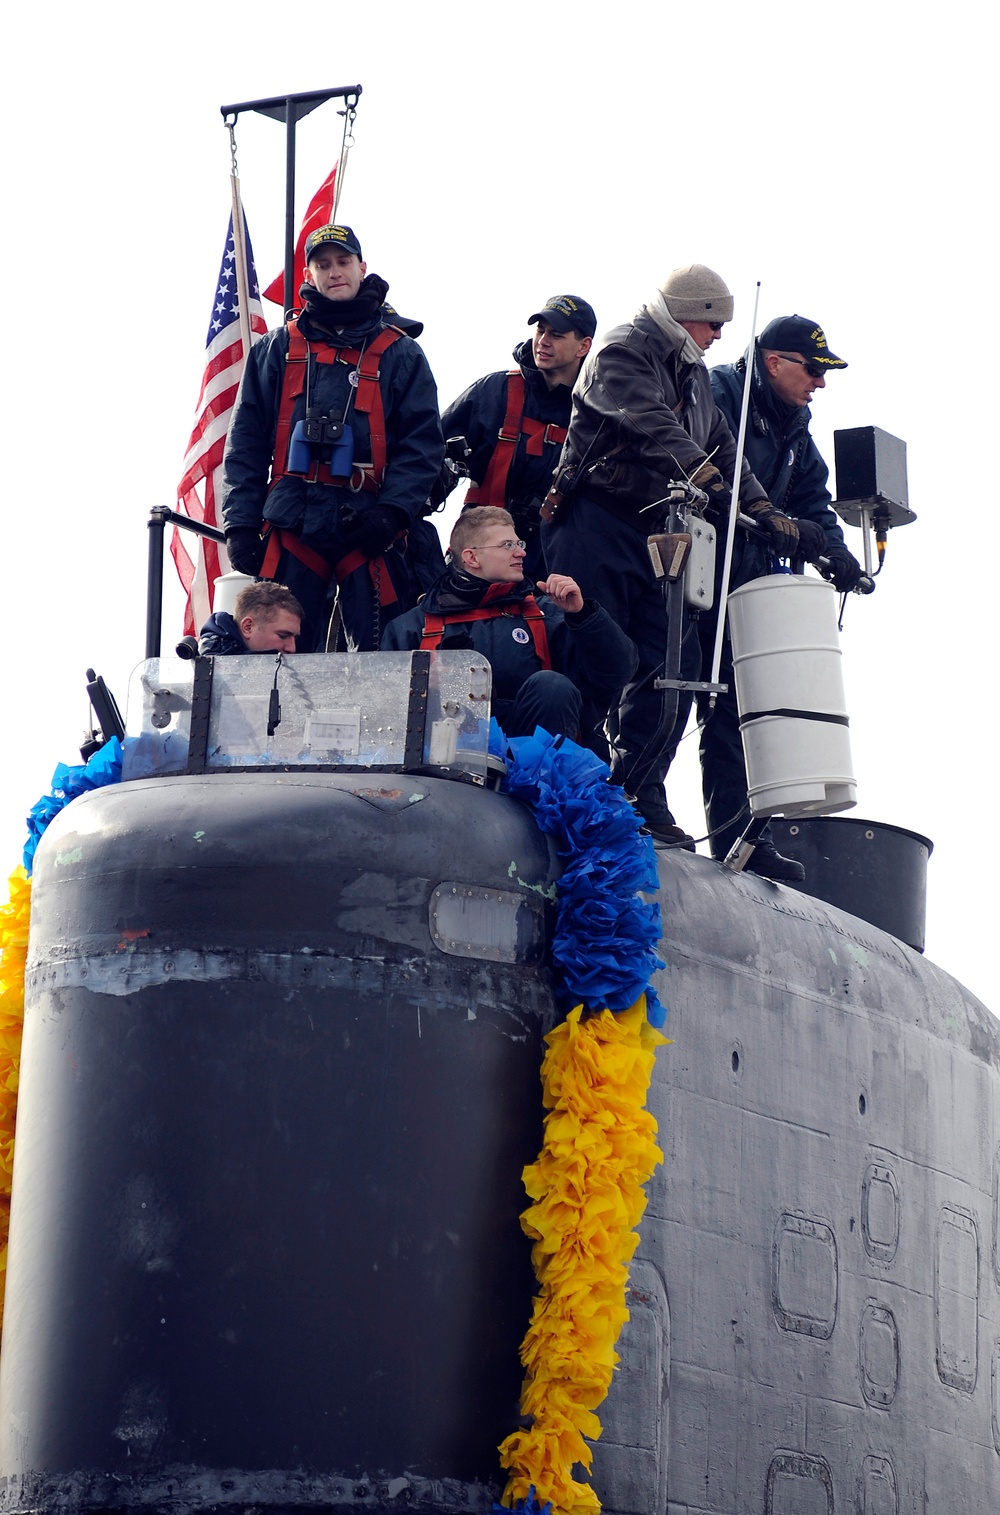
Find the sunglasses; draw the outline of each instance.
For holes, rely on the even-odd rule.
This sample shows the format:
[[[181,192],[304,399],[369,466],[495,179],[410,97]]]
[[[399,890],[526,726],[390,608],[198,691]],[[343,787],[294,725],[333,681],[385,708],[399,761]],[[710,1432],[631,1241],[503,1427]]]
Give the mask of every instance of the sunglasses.
[[[816,362],[786,355],[778,353],[777,356],[784,361],[791,362],[804,367],[808,375],[815,379],[823,378],[825,375],[823,368]]]
[[[720,321],[711,321],[707,323],[713,332],[720,332],[726,322]]]

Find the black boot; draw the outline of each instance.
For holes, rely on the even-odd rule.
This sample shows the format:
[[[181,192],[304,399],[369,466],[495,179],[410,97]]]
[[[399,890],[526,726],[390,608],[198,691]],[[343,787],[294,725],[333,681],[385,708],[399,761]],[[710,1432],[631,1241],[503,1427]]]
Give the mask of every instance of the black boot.
[[[693,853],[697,850],[695,840],[679,826],[670,822],[660,821],[653,821],[643,819],[643,829],[654,838],[654,844],[670,847],[678,847]]]
[[[805,870],[803,865],[798,861],[780,854],[771,841],[765,841],[757,844],[749,860],[746,864],[744,871],[773,881],[791,884],[802,883],[805,879]]]

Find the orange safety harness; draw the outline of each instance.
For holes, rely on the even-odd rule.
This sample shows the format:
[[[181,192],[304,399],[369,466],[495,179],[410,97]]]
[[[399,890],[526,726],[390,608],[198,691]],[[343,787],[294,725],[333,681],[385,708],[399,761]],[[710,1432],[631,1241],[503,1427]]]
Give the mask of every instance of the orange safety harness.
[[[288,323],[289,341],[276,431],[270,488],[288,472],[287,462],[295,405],[305,388],[309,353],[319,363],[342,362],[351,366],[356,377],[353,408],[368,417],[372,461],[355,465],[351,476],[332,476],[327,464],[314,461],[308,473],[291,475],[305,480],[372,492],[380,487],[385,473],[387,458],[385,413],[379,381],[381,355],[404,334],[399,328],[386,326],[371,343],[362,349],[334,347],[327,343],[308,343],[294,320]]]
[[[546,443],[564,444],[567,434],[567,428],[546,423],[524,416],[525,392],[524,377],[518,369],[507,373],[507,403],[505,417],[481,485],[471,485],[466,496],[466,504],[488,505],[506,509],[506,488],[508,476],[521,434],[527,437],[526,451],[529,456],[541,457]]]
[[[277,425],[270,489],[286,474],[308,482],[347,487],[355,491],[376,492],[383,481],[387,460],[386,430],[383,400],[379,383],[381,356],[404,332],[389,325],[364,349],[336,348],[326,343],[308,343],[294,319],[287,324],[289,339]],[[352,408],[368,416],[371,451],[371,462],[356,464],[350,476],[332,476],[328,464],[314,461],[308,473],[290,473],[286,466],[296,401],[304,393],[310,351],[317,362],[330,363],[340,361],[353,366],[357,378]],[[326,584],[335,576],[341,585],[349,575],[367,563],[380,606],[392,605],[399,600],[382,556],[371,560],[358,550],[350,552],[333,564],[303,543],[294,532],[266,522],[265,554],[260,573],[262,579],[274,576],[282,551],[287,551]]]
[[[476,608],[443,614],[426,611],[420,650],[434,649],[439,646],[446,627],[457,624],[497,619],[503,617],[522,618],[527,622],[535,653],[545,670],[551,670],[551,660],[543,613],[533,595],[529,594],[515,605],[491,606],[489,600],[509,593],[509,586],[505,583],[490,585],[483,604]]]

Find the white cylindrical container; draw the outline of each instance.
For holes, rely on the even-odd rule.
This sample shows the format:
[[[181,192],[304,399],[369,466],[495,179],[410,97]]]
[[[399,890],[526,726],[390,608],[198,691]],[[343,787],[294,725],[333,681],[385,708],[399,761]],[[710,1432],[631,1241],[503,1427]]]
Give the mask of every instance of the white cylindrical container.
[[[216,578],[214,584],[213,611],[233,614],[237,596],[243,588],[256,582],[253,577],[232,570]]]
[[[757,579],[731,592],[729,610],[737,698],[748,781],[748,795],[753,816],[828,814],[854,807],[856,799],[838,633],[836,591],[825,580],[797,575],[777,574]]]

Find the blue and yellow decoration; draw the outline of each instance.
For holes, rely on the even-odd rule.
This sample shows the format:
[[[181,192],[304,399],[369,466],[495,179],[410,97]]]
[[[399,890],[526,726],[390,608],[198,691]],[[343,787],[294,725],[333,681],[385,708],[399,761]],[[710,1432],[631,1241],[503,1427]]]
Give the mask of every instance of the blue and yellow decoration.
[[[643,1186],[663,1157],[655,1142],[656,1122],[644,1106],[665,1013],[650,984],[660,932],[659,906],[637,897],[658,887],[653,846],[620,788],[610,785],[608,768],[590,752],[540,731],[509,743],[506,790],[532,805],[539,828],[554,835],[565,864],[558,891],[558,915],[552,950],[569,1013],[550,1034],[542,1071],[545,1118],[542,1152],[522,1175],[531,1204],[520,1220],[533,1241],[532,1260],[539,1286],[520,1356],[526,1373],[520,1403],[527,1424],[500,1445],[501,1464],[509,1473],[503,1504],[535,1515],[550,1506],[556,1515],[594,1515],[601,1507],[592,1487],[573,1478],[574,1464],[589,1470],[593,1457],[586,1440],[601,1435],[596,1409],[606,1396],[618,1358],[614,1346],[629,1313],[625,1302],[629,1262],[639,1240],[636,1228],[646,1206]]]
[[[30,881],[23,866],[18,866],[10,876],[8,900],[0,909],[0,1324],[1,1328],[6,1273],[17,1093],[24,1006],[24,978],[30,907]]]

